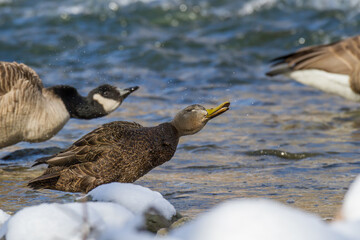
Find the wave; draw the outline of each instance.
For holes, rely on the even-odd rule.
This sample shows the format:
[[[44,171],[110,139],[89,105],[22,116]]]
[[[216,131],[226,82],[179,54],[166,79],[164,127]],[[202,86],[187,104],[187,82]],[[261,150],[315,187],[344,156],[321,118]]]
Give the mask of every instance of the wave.
[[[278,4],[278,0],[251,0],[243,5],[238,11],[238,14],[241,15],[248,15],[252,14],[257,11],[265,9],[269,9],[275,5],[277,2]]]
[[[348,1],[340,0],[315,0],[317,1],[309,0],[250,0],[245,3],[239,8],[238,13],[241,16],[251,15],[252,14],[261,11],[268,10],[272,8],[279,8],[285,10],[304,9],[304,8],[316,10],[321,11],[334,10],[349,11],[351,12],[360,10],[360,0],[346,0]]]

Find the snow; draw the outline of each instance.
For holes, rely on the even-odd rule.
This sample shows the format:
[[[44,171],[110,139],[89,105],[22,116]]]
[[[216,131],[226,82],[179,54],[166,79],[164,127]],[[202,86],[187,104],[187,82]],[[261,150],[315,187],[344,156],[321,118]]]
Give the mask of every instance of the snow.
[[[360,240],[360,175],[358,175],[354,181],[350,186],[349,189],[345,195],[340,213],[340,219],[338,219],[331,224],[332,228],[339,233],[342,234],[350,239]]]
[[[349,188],[349,189],[345,195],[341,212],[342,217],[347,221],[353,221],[360,220],[360,176],[359,174]]]
[[[0,209],[0,226],[4,224],[4,222],[6,222],[10,216],[10,215],[4,212],[4,211]]]
[[[268,240],[302,240],[306,239],[331,240],[344,239],[318,217],[302,211],[281,204],[271,200],[259,199],[242,199],[240,200],[232,200],[221,204],[213,209],[209,212],[202,215],[197,219],[174,231],[171,235],[183,240],[201,240],[205,239],[210,240],[236,240],[240,239],[253,240],[267,239]]]
[[[5,235],[7,227],[7,221],[10,217],[10,215],[6,213],[2,210],[0,208],[0,238]]]
[[[252,240],[301,240],[305,239],[328,240],[360,240],[360,174],[350,187],[344,198],[344,203],[341,211],[342,219],[329,224],[324,221],[318,216],[293,208],[272,200],[262,199],[235,199],[227,201],[200,215],[194,220],[172,231],[168,236],[162,237],[144,231],[144,218],[143,213],[150,208],[154,208],[169,219],[176,213],[175,208],[157,192],[137,185],[125,183],[113,183],[99,186],[87,194],[99,202],[73,203],[61,204],[57,203],[45,204],[24,208],[11,217],[4,212],[0,210],[0,238],[5,235],[7,240],[27,239],[32,240],[59,239],[80,240],[85,239],[90,240],[94,239],[105,240],[149,240],[153,239],[170,240],[233,240],[237,239]]]
[[[345,237],[350,240],[360,240],[360,220],[358,221],[348,222],[342,221],[338,221],[332,222],[330,226],[332,227],[334,231],[338,231],[337,232]]]
[[[176,213],[174,206],[165,199],[163,197],[160,193],[141,186],[129,183],[119,183],[113,183],[105,184],[97,187],[88,193],[91,198],[96,201],[107,201],[116,203],[121,205],[128,209],[135,214],[141,214],[145,212],[150,208],[154,208],[155,209],[166,218],[170,220]]]
[[[71,240],[84,239],[96,239],[98,235],[107,228],[112,227],[120,228],[134,217],[132,213],[120,205],[112,203],[90,202],[86,203],[76,203],[60,204],[56,203],[50,204],[42,204],[35,206],[24,208],[11,217],[4,228],[7,228],[6,239],[10,240],[25,239],[29,240],[56,239],[67,239]]]

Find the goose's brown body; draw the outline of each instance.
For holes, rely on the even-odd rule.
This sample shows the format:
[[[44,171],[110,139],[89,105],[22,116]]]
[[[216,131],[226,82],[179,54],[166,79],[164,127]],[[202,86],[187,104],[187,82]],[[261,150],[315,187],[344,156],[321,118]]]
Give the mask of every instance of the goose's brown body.
[[[70,118],[89,119],[105,116],[115,110],[129,94],[138,89],[138,86],[126,89],[122,89],[106,84],[104,84],[92,90],[87,97],[82,97],[73,86],[59,85],[44,89],[41,79],[34,70],[24,64],[5,62],[0,62],[0,148],[12,145],[22,141],[33,142],[39,142],[47,140],[59,132]]]
[[[62,128],[69,119],[70,115],[66,110],[65,106],[59,97],[50,94],[49,90],[44,88],[41,80],[34,70],[23,64],[4,62],[0,62],[0,148],[14,144],[21,141],[37,142],[46,140],[50,138]],[[51,116],[57,116],[56,118]],[[45,119],[47,121],[41,121]]]
[[[332,73],[348,75],[350,76],[360,68],[360,36],[355,36],[344,40],[324,45],[311,46],[300,49],[296,52],[273,59],[274,65],[275,66],[282,64],[287,64],[279,70],[275,69],[267,73],[267,75],[272,76],[289,71],[303,70],[308,69],[317,69]],[[360,82],[358,74],[355,80]]]
[[[338,95],[353,101],[360,101],[360,36],[355,36],[340,41],[324,45],[311,46],[302,48],[295,52],[290,54],[278,57],[272,60],[273,64],[270,71],[266,73],[269,76],[274,76],[279,74],[283,74],[286,76],[304,84],[314,87],[326,92]]]
[[[48,158],[38,161],[39,163],[46,162],[49,166],[43,175],[31,181],[28,185],[34,188],[44,188],[75,192],[87,192],[99,185],[116,181],[121,182],[133,182],[148,172],[155,167],[160,165],[171,159],[175,152],[179,141],[179,135],[175,127],[170,123],[164,123],[154,127],[143,127],[136,123],[117,121],[105,125],[91,132],[76,142],[65,151]]]

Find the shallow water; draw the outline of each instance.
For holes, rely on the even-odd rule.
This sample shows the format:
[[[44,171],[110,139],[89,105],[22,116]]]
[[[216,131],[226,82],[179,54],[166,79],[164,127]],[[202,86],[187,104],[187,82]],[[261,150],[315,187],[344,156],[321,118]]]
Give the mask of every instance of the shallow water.
[[[139,85],[140,89],[128,98],[117,111],[104,118],[87,121],[70,120],[63,130],[49,141],[36,144],[22,143],[0,150],[0,208],[7,211],[15,211],[25,206],[46,202],[72,201],[79,195],[48,190],[36,191],[26,188],[26,182],[41,173],[43,168],[29,168],[35,159],[65,148],[81,136],[104,123],[116,120],[136,121],[146,126],[152,126],[171,119],[177,111],[195,102],[210,108],[226,100],[231,100],[231,110],[210,122],[200,133],[182,138],[174,158],[169,162],[155,169],[135,183],[161,192],[183,214],[193,216],[226,199],[249,197],[267,197],[319,214],[324,218],[332,218],[336,213],[349,184],[360,171],[359,149],[360,143],[360,113],[358,104],[324,93],[282,77],[270,79],[264,76],[271,58],[290,52],[301,46],[326,43],[357,34],[360,23],[360,1],[256,0],[247,1],[213,0],[195,1],[167,0],[61,1],[24,1],[0,0],[0,60],[24,62],[36,70],[47,87],[59,83],[76,86],[83,95],[101,83],[108,83],[123,87]]]

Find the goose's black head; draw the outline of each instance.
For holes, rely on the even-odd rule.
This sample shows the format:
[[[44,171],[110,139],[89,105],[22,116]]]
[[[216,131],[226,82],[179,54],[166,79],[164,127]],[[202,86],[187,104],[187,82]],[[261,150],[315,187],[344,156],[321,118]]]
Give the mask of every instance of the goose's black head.
[[[137,86],[129,88],[123,89],[118,88],[107,84],[104,84],[92,90],[88,95],[88,99],[95,101],[99,104],[100,104],[106,114],[113,112],[116,108],[120,106],[124,99],[133,92],[136,91],[139,87]]]
[[[76,89],[70,86],[60,85],[49,88],[54,94],[61,98],[66,108],[69,113],[71,118],[88,119],[96,118],[104,116],[114,111],[118,107],[119,107],[125,98],[140,87],[137,86],[125,89],[122,89],[106,84],[98,87],[94,89],[89,93],[87,97],[83,97],[79,95]]]

